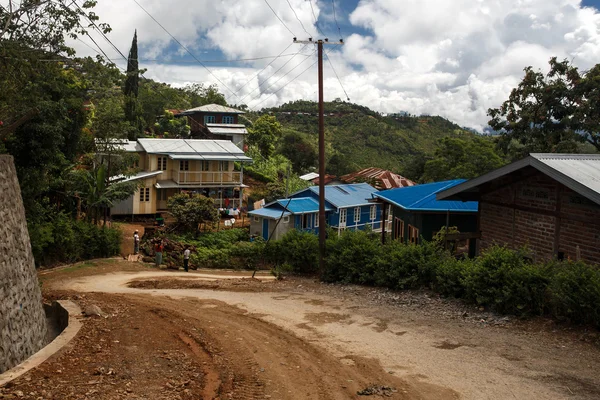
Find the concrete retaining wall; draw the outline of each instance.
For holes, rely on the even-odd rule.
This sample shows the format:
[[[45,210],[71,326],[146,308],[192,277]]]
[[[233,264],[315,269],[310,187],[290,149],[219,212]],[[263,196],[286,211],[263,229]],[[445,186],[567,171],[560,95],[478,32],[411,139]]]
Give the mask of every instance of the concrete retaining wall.
[[[47,328],[41,293],[36,274],[20,189],[12,156],[0,155],[0,373],[20,363],[43,347]]]

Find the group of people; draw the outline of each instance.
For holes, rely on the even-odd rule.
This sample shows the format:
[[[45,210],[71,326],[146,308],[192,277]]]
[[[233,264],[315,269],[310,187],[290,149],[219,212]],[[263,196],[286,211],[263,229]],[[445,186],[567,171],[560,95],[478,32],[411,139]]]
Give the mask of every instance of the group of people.
[[[158,269],[162,263],[164,248],[165,250],[165,243],[163,239],[157,239],[154,242],[155,264]],[[188,245],[186,245],[183,252],[183,267],[186,273],[189,269],[189,262],[191,251]],[[136,229],[133,236],[134,246],[134,254],[139,254],[140,238],[139,234]]]

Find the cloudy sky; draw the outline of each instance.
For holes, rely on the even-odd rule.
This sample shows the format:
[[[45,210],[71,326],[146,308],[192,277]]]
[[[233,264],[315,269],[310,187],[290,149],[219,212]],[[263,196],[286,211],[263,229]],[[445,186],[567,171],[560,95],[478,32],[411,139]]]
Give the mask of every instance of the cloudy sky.
[[[600,61],[600,0],[171,0],[118,0],[100,0],[95,12],[114,29],[108,37],[124,54],[128,53],[134,30],[138,31],[140,65],[147,70],[146,77],[177,85],[195,82],[216,83],[231,104],[246,104],[255,110],[299,99],[317,100],[315,45],[292,44],[293,36],[299,39],[328,37],[332,41],[344,38],[344,46],[326,46],[331,63],[325,62],[325,100],[349,97],[351,101],[385,113],[405,111],[415,114],[441,115],[462,125],[481,130],[487,125],[486,109],[500,105],[522,76],[524,67],[530,65],[546,71],[549,57],[567,58],[583,70]],[[89,37],[73,43],[80,55],[95,55]],[[124,66],[125,62],[102,38],[95,36],[96,41],[117,64]]]

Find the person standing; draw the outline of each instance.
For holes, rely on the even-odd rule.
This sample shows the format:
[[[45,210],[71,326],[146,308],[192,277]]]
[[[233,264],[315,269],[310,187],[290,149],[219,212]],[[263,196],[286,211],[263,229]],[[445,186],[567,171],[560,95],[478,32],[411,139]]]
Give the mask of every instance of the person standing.
[[[138,255],[139,251],[140,238],[139,235],[138,230],[135,230],[133,237],[134,243],[134,254]]]
[[[183,262],[184,260],[184,268],[185,272],[188,272],[189,264],[189,260],[191,252],[188,245],[186,245],[185,248],[183,256],[184,257]]]
[[[160,240],[156,242],[155,247],[155,263],[157,268],[160,268],[160,266],[162,262],[162,258],[164,246],[162,240]]]

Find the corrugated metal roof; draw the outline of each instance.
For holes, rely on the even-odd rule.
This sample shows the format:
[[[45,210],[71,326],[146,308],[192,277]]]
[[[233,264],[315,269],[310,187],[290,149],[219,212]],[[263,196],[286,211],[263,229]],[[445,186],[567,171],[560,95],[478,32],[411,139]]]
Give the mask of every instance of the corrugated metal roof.
[[[352,183],[358,180],[372,180],[373,186],[380,190],[403,187],[414,186],[416,183],[402,176],[386,170],[372,167],[373,168],[368,168],[349,174],[340,177],[340,180],[346,183]]]
[[[375,188],[366,183],[362,183],[358,184],[350,184],[325,186],[325,200],[336,208],[341,208],[364,205],[368,204],[368,199],[371,199],[373,193],[378,192]],[[307,191],[311,191],[318,195],[319,193],[319,186],[312,186],[304,190]],[[300,191],[295,194],[299,194],[304,191]]]
[[[236,134],[248,134],[248,132],[245,127],[245,126],[238,127],[224,126],[210,126],[210,123],[208,127],[209,132],[213,133],[214,134],[227,134],[231,135]]]
[[[302,198],[281,199],[276,201],[281,207],[285,208],[294,214],[314,213],[319,211],[319,203],[311,197],[306,197]],[[326,211],[331,211],[331,208],[326,206]]]
[[[596,203],[600,205],[600,154],[563,154],[541,153],[532,153],[528,157],[456,186],[437,194],[439,200],[462,198],[472,198],[477,196],[480,185],[496,179],[526,167],[532,167],[536,169]]]
[[[198,112],[206,112],[225,113],[244,114],[243,111],[228,107],[220,105],[214,104],[210,104],[190,109],[184,111],[179,115],[185,115],[192,114]]]
[[[253,160],[246,156],[243,151],[230,141],[226,140],[210,140],[188,139],[137,139],[142,149],[141,151],[145,151],[150,154],[162,154],[167,155],[173,159],[204,160],[214,160],[251,162]]]
[[[307,174],[306,174],[299,177],[301,179],[307,181],[311,181],[319,176],[319,174],[314,172],[312,172]]]
[[[169,189],[178,188],[181,186],[172,180],[159,180],[155,185],[155,187],[158,189]]]
[[[375,193],[374,197],[382,199],[397,206],[409,211],[456,212],[477,212],[478,206],[478,202],[474,201],[465,202],[461,201],[441,201],[436,199],[436,193],[446,190],[465,182],[464,178],[463,179],[452,180],[412,186],[408,187],[392,189]]]
[[[155,171],[151,172],[140,172],[132,176],[126,178],[122,180],[119,180],[119,182],[126,182],[144,179],[158,175],[162,174],[163,171]],[[116,177],[111,178],[112,181],[113,179],[118,180],[120,176]]]
[[[291,215],[291,213],[286,211],[282,214],[282,210],[280,209],[268,208],[262,208],[260,209],[248,212],[249,215],[264,217],[272,219],[279,219],[283,214],[283,216],[287,216]]]

